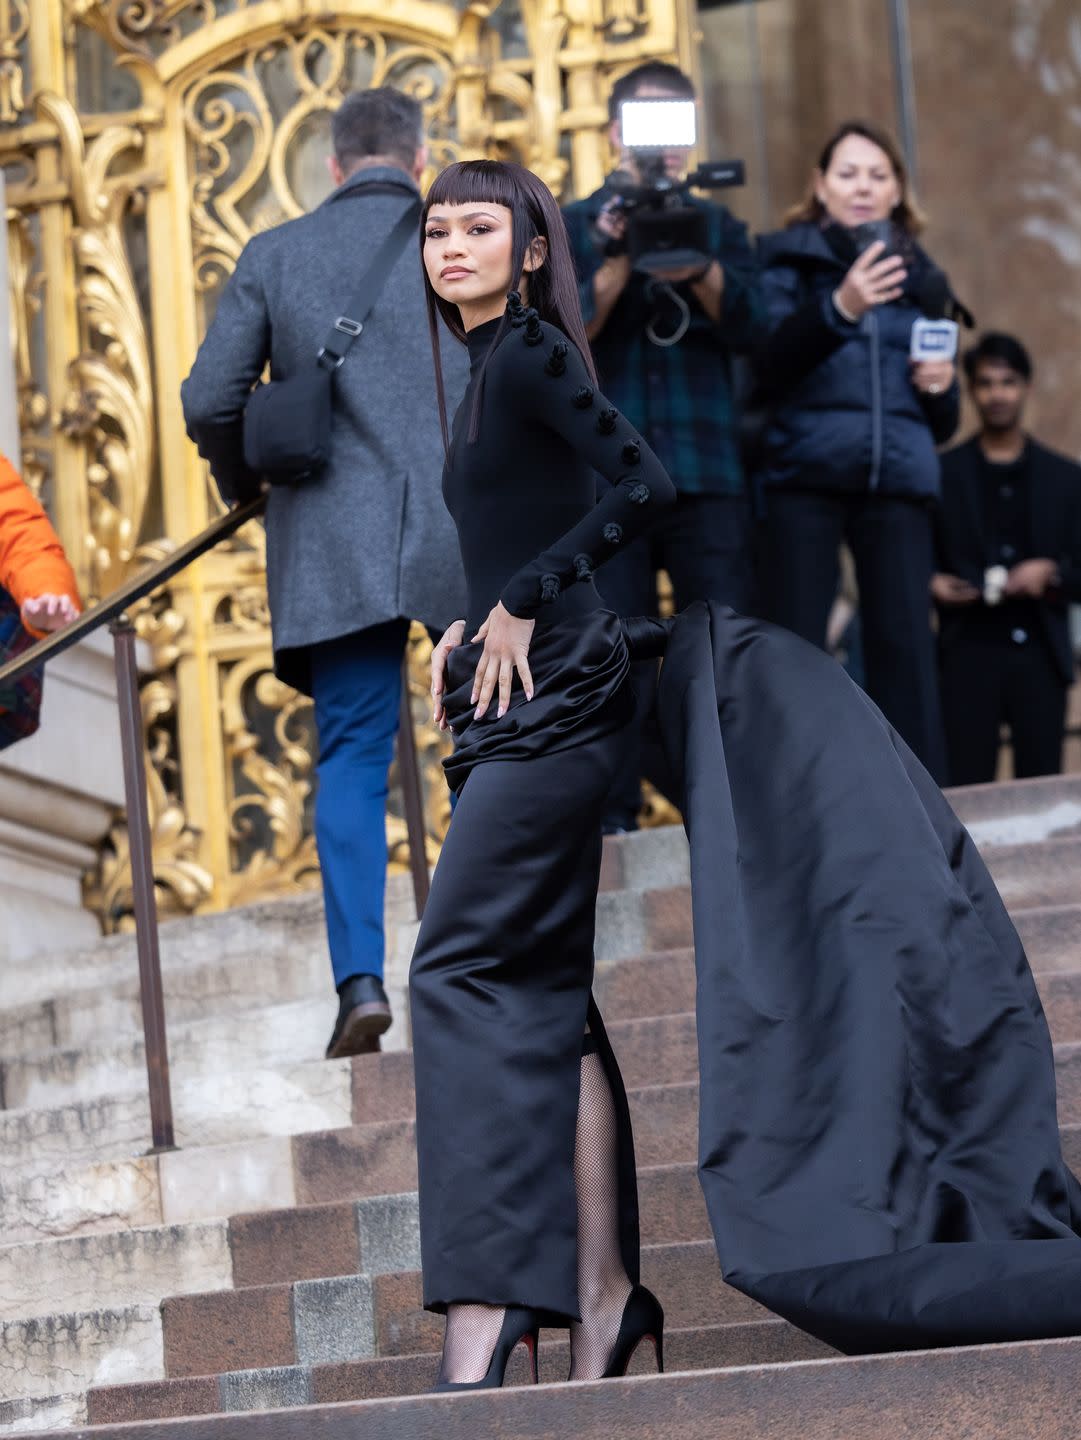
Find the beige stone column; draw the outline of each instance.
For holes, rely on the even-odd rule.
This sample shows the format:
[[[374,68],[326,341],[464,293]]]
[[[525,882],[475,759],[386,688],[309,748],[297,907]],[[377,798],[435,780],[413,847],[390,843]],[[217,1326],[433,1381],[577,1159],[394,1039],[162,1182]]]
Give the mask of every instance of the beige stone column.
[[[0,347],[0,453],[7,457],[17,469],[20,464],[20,445],[14,353],[9,343]],[[0,245],[0,336],[11,336],[7,245]],[[4,175],[0,170],[0,215],[6,214],[6,195]]]
[[[46,676],[41,726],[37,734],[0,751],[0,965],[31,955],[95,942],[100,933],[97,919],[82,906],[82,875],[95,863],[96,849],[124,801],[115,677],[110,636],[100,631],[49,664]]]

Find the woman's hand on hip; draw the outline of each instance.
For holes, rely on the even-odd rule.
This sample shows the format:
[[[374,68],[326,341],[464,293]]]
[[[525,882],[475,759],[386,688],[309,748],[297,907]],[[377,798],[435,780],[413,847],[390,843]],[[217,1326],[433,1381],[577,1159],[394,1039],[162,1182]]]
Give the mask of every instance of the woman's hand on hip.
[[[465,629],[465,619],[452,622],[432,651],[431,661],[433,708],[433,720],[442,731],[448,728],[443,701],[445,686],[445,668],[450,651],[462,643]]]
[[[883,256],[887,246],[881,241],[876,241],[865,249],[854,263],[835,293],[835,303],[842,314],[856,322],[872,307],[892,302],[902,296],[907,273],[903,259],[897,255]]]
[[[528,652],[535,624],[534,620],[514,617],[499,601],[472,640],[484,642],[484,650],[476,670],[471,701],[475,706],[474,718],[480,719],[487,710],[498,685],[498,719],[509,707],[514,670],[520,675],[527,700],[533,699],[533,684],[528,662]]]

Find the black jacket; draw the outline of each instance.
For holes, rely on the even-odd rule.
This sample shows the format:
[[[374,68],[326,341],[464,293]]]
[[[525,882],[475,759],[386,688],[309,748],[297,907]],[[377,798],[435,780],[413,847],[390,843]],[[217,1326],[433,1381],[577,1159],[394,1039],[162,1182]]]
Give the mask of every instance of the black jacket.
[[[840,491],[873,491],[934,500],[939,490],[939,462],[935,447],[951,438],[959,420],[959,392],[956,384],[940,396],[920,395],[911,382],[909,354],[912,325],[925,308],[924,297],[933,287],[948,295],[946,278],[916,244],[908,242],[906,293],[896,302],[871,309],[856,325],[843,320],[831,300],[856,255],[843,259],[818,224],[803,221],[759,241],[761,277],[771,336],[759,357],[760,384],[772,411],[765,436],[761,479],[765,485]]]
[[[1031,557],[1057,560],[1061,577],[1061,588],[1036,604],[1058,669],[1067,685],[1074,679],[1074,662],[1068,624],[1067,603],[1081,603],[1081,466],[1031,439],[1027,440]],[[978,442],[976,436],[942,455],[942,501],[938,519],[938,569],[970,581],[982,591],[984,571],[989,562],[986,501]],[[982,610],[982,601],[975,606],[940,607],[940,644],[949,647],[963,640],[974,611]]]

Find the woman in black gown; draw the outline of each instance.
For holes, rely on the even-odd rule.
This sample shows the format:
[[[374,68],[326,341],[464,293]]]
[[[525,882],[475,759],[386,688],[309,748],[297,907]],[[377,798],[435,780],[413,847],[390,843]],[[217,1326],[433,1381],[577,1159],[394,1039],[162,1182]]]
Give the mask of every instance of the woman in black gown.
[[[474,161],[445,170],[427,197],[423,241],[434,340],[439,312],[470,351],[473,379],[447,440],[446,497],[458,527],[469,590],[469,615],[447,632],[432,658],[436,719],[456,735],[447,775],[459,798],[419,936],[411,976],[424,1303],[447,1317],[440,1386],[498,1385],[514,1344],[535,1344],[540,1324],[571,1326],[572,1379],[620,1374],[641,1338],[661,1339],[661,1307],[638,1283],[638,1233],[633,1150],[626,1099],[590,988],[602,807],[629,708],[628,655],[663,654],[658,714],[690,841],[700,1075],[699,1172],[726,1282],[847,1352],[1081,1334],[1081,1189],[1061,1158],[1051,1040],[1023,949],[979,855],[932,781],[874,706],[825,655],[788,632],[700,604],[670,622],[616,620],[593,587],[592,570],[647,525],[674,490],[656,458],[595,390],[562,222],[547,188],[521,167]],[[592,469],[612,483],[596,506]]]
[[[592,569],[642,531],[675,493],[669,477],[641,439],[597,392],[562,219],[547,187],[521,167],[479,161],[449,167],[427,197],[423,248],[433,302],[470,352],[472,379],[449,436],[443,492],[458,528],[470,610],[437,647],[433,667],[437,719],[453,728],[457,748],[446,770],[459,799],[428,902],[411,972],[425,1304],[448,1314],[441,1382],[501,1381],[503,1357],[542,1322],[571,1326],[572,1378],[597,1378],[625,1367],[634,1344],[647,1332],[661,1345],[659,1306],[639,1287],[634,1159],[625,1094],[590,993],[603,808],[632,704],[625,634],[593,585]],[[597,505],[594,469],[612,483]]]

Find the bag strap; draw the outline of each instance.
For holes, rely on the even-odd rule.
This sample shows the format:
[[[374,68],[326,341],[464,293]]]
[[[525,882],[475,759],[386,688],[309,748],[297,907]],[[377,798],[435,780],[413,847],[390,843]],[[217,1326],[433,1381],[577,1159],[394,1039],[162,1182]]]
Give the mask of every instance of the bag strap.
[[[341,366],[351,345],[361,334],[368,317],[395,264],[411,236],[415,236],[422,208],[420,201],[414,201],[402,215],[380,247],[345,312],[337,317],[316,357],[317,365],[332,372]]]

